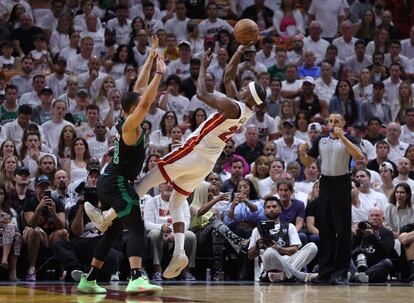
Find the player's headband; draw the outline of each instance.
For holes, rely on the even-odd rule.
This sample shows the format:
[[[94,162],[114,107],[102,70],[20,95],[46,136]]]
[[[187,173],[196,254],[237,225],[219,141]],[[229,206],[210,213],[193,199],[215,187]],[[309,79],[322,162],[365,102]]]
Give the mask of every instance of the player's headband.
[[[258,95],[255,87],[255,82],[253,81],[248,84],[248,86],[250,91],[253,97],[253,98],[257,105],[259,105],[263,103],[263,102]]]

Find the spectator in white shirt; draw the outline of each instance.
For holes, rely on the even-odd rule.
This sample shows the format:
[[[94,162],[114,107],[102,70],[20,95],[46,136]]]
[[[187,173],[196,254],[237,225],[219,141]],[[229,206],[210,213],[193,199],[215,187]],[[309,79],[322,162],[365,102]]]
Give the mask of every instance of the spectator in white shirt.
[[[388,201],[385,195],[379,192],[372,190],[370,181],[371,177],[369,171],[365,169],[361,169],[356,172],[355,176],[356,180],[358,180],[360,184],[358,197],[361,202],[361,204],[359,208],[359,212],[362,212],[368,217],[369,210],[373,207],[377,207],[381,209],[385,210]]]
[[[277,129],[276,125],[275,120],[268,115],[266,111],[266,103],[259,104],[255,108],[255,114],[248,120],[247,125],[252,124],[256,125],[258,130],[258,139],[264,143],[275,140],[277,137]]]
[[[87,140],[91,157],[95,159],[100,159],[108,150],[108,143],[106,139],[106,136],[108,132],[108,130],[103,122],[98,121],[95,125],[94,131],[95,137],[91,138]]]
[[[69,35],[71,31],[72,18],[70,15],[64,14],[58,19],[57,23],[57,27],[53,27],[50,38],[49,43],[50,51],[53,57],[60,52],[66,47],[70,46],[70,37]]]
[[[256,49],[253,45],[251,47],[245,50],[243,55],[244,55],[245,62],[239,63],[237,70],[238,79],[241,80],[246,79],[244,78],[249,77],[255,80],[256,80],[258,75],[264,72],[267,72],[267,69],[263,64],[256,61]]]
[[[358,39],[352,36],[352,23],[348,20],[341,22],[341,30],[342,36],[339,37],[333,40],[332,44],[336,46],[337,47],[339,52],[338,54],[338,58],[342,61],[344,62],[350,57],[354,54],[354,45],[355,43]]]
[[[73,58],[69,58],[70,60],[68,61],[67,70],[71,73],[77,75],[81,74],[89,71],[88,64],[90,58],[91,58],[94,47],[94,40],[90,37],[86,36],[81,39],[80,46],[80,53]]]
[[[32,107],[26,104],[27,105],[23,105],[19,106],[17,119],[4,125],[4,129],[7,136],[8,140],[12,141],[15,146],[20,143],[22,138],[24,129],[31,123],[30,119],[32,112]]]
[[[307,37],[303,40],[304,44],[303,50],[306,51],[312,51],[315,55],[317,64],[321,62],[323,59],[325,55],[327,47],[329,46],[329,42],[321,38],[320,33],[321,35],[321,29],[322,31],[321,24],[317,21],[313,21],[310,23],[309,30],[309,36]]]
[[[131,24],[131,20],[128,19],[128,7],[119,3],[118,6],[115,8],[116,18],[110,19],[108,22],[106,27],[112,31],[116,31],[116,43],[119,45],[124,44],[128,44],[131,32],[132,32]]]
[[[97,25],[98,20],[96,16],[92,14],[90,14],[86,16],[86,29],[81,32],[80,33],[80,38],[86,37],[90,37],[92,38],[94,42],[94,46],[95,50],[103,48],[105,41],[104,32],[105,32],[111,29],[107,28],[104,31],[104,29],[100,28],[99,29]]]
[[[401,128],[400,123],[392,122],[388,124],[387,128],[386,137],[385,141],[390,144],[390,152],[388,156],[388,159],[395,163],[397,163],[400,159],[404,157],[405,152],[406,148],[407,150],[408,144],[401,141],[400,142]]]
[[[304,141],[295,137],[294,135],[296,130],[295,123],[292,119],[282,121],[281,125],[282,137],[274,141],[277,147],[277,156],[281,159],[286,163],[291,161],[295,161],[299,158],[297,152],[299,144],[303,143]]]
[[[406,124],[401,126],[401,133],[400,140],[410,145],[414,145],[414,108],[410,106],[405,112],[405,118]]]
[[[186,1],[180,0],[178,0],[176,4],[175,5],[175,12],[176,16],[172,18],[165,22],[164,27],[166,32],[174,34],[177,40],[181,41],[186,39],[186,32],[187,24],[190,19],[186,17],[187,11]]]
[[[148,232],[149,244],[155,272],[153,278],[155,279],[162,280],[161,272],[162,272],[161,264],[164,250],[169,242],[174,242],[174,235],[172,231],[172,221],[169,209],[170,205],[169,202],[173,189],[171,183],[167,182],[159,185],[160,195],[154,197],[145,202],[144,215],[145,228]],[[195,234],[191,231],[188,230],[191,218],[188,203],[184,203],[183,207],[185,230],[184,234],[185,240],[184,248],[189,260],[189,268],[195,268],[195,263],[196,247],[197,243]],[[189,273],[188,269],[184,269],[183,276],[187,278]],[[192,280],[195,280],[194,276]]]
[[[41,101],[40,96],[42,90],[45,86],[45,76],[42,74],[35,74],[37,75],[33,76],[32,85],[33,91],[29,92],[26,93],[22,95],[18,103],[21,105],[27,104],[29,105],[33,108],[39,105]]]
[[[10,79],[10,84],[11,84],[15,85],[18,89],[18,93],[19,97],[23,95],[25,93],[32,91],[32,77],[31,75],[34,69],[34,61],[32,57],[28,56],[25,56],[21,58],[21,71],[19,74],[15,76]]]
[[[355,42],[354,47],[355,51],[355,55],[348,57],[346,61],[345,62],[345,67],[349,70],[351,75],[357,78],[362,70],[362,69],[366,68],[372,64],[372,60],[370,56],[365,53],[366,49],[364,40],[359,40]]]
[[[209,2],[207,5],[206,10],[207,8],[207,14],[208,18],[199,23],[199,28],[200,36],[202,37],[209,36],[217,34],[220,30],[225,29],[230,33],[234,32],[233,31],[233,27],[228,23],[222,19],[221,19],[217,17],[218,9],[217,4],[214,2]]]
[[[393,183],[395,187],[397,185],[402,182],[403,182],[407,183],[410,187],[412,192],[414,192],[414,180],[410,178],[409,177],[410,168],[411,164],[410,160],[404,157],[398,161],[397,167],[398,175],[397,177],[393,179]]]
[[[145,26],[148,33],[155,34],[160,28],[164,28],[163,24],[161,21],[154,18],[155,8],[154,3],[150,1],[146,1],[141,5],[143,6],[144,20]]]
[[[175,75],[179,76],[182,80],[187,79],[190,75],[190,67],[191,51],[190,44],[189,42],[184,40],[185,41],[181,41],[178,45],[179,51],[179,59],[173,61],[168,64],[167,68],[167,72],[165,73],[165,77],[167,77],[171,75]]]
[[[401,54],[411,59],[412,58],[414,58],[414,26],[412,26],[410,30],[410,37],[401,41]]]
[[[216,62],[209,65],[208,69],[207,67],[207,72],[211,73],[214,77],[215,81],[215,89],[219,91],[221,90],[221,85],[223,81],[224,72],[227,65],[227,62],[229,58],[226,48],[219,48],[217,51]]]
[[[267,36],[263,38],[262,45],[262,49],[256,53],[256,61],[262,64],[268,68],[276,64],[276,62],[274,50],[274,43],[272,37],[267,37]]]
[[[53,149],[58,145],[59,141],[59,137],[63,128],[68,125],[74,127],[74,125],[68,121],[64,120],[64,115],[67,108],[66,101],[57,99],[59,100],[54,101],[52,107],[52,119],[42,124],[42,128],[45,134],[45,139],[49,148]]]
[[[258,184],[259,192],[259,196],[263,199],[271,193],[276,192],[276,188],[277,182],[280,178],[282,174],[284,171],[284,162],[280,159],[274,159],[270,164],[269,173],[269,177],[263,180],[259,181],[259,186]]]
[[[314,93],[319,97],[317,98],[327,101],[328,103],[334,94],[338,81],[332,77],[332,67],[330,63],[326,62],[322,62],[320,72],[320,78],[316,79],[315,84]]]
[[[389,71],[390,75],[390,77],[384,81],[385,89],[385,97],[388,103],[393,107],[393,103],[396,99],[398,90],[397,90],[402,81],[400,78],[401,76],[401,67],[399,63],[391,63]]]
[[[166,83],[168,88],[166,93],[160,98],[160,102],[159,107],[166,111],[173,111],[176,113],[178,120],[178,124],[189,121],[188,113],[187,115],[186,110],[191,102],[185,97],[179,94],[180,85],[182,80],[176,75],[170,75],[167,79]]]
[[[328,1],[320,0],[313,0],[308,10],[309,20],[315,20],[319,21],[322,29],[322,37],[332,40],[339,31],[339,25],[343,17],[345,16],[344,5],[341,0],[332,0]],[[311,23],[310,28],[313,27]]]
[[[59,56],[62,57],[68,61],[68,59],[72,59],[77,55],[78,47],[80,39],[80,33],[75,31],[73,31],[69,33],[69,45],[66,47],[65,47],[60,51]]]
[[[92,1],[88,0],[82,0],[80,5],[82,13],[82,14],[75,16],[74,21],[74,29],[77,31],[82,32],[87,30],[86,21],[87,16],[91,14],[92,14],[92,10],[93,4],[92,6]],[[97,19],[97,29],[101,29],[102,28],[100,20],[101,19]]]
[[[61,95],[65,93],[68,77],[69,76],[65,73],[66,71],[67,62],[65,58],[61,57],[56,57],[54,60],[54,73],[47,76],[46,76],[45,80],[46,86],[50,87],[52,89],[54,97],[56,98]]]
[[[404,71],[409,71],[410,69],[410,64],[409,59],[405,56],[401,54],[401,42],[398,40],[392,40],[389,45],[389,52],[384,55],[384,65],[388,68],[389,68],[391,63],[399,63],[401,67],[402,67]]]

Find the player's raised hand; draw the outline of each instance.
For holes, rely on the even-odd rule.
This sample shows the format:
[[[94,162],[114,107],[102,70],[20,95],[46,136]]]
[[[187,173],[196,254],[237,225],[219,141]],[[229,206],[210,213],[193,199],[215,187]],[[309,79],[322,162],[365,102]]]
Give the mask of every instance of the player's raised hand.
[[[151,49],[149,55],[150,57],[154,59],[157,55],[157,50],[159,45],[159,41],[157,36],[156,35],[152,35],[151,38]]]
[[[165,73],[167,68],[165,63],[164,60],[164,55],[162,53],[158,53],[158,55],[156,63],[156,72],[162,74],[164,74]]]
[[[205,52],[203,58],[202,63],[206,68],[208,67],[211,61],[212,57],[212,49],[210,48],[206,51]]]
[[[252,41],[247,44],[241,44],[238,48],[239,51],[243,53],[245,51],[254,45],[257,41],[257,40],[253,41]]]

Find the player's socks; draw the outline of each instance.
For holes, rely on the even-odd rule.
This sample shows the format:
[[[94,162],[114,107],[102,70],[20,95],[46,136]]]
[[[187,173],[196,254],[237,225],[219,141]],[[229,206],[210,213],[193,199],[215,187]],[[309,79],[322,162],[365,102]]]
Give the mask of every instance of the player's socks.
[[[91,268],[89,272],[86,276],[86,279],[89,281],[93,281],[97,279],[97,276],[99,272],[99,269],[93,266],[91,266]]]

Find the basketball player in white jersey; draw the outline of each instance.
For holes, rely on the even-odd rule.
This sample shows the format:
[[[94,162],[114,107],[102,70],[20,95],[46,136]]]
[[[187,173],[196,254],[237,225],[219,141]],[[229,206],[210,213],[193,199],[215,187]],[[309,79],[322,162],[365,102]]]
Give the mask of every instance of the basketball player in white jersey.
[[[263,88],[256,82],[251,82],[237,93],[240,102],[226,96],[218,96],[207,92],[205,81],[206,69],[211,61],[212,53],[209,49],[203,59],[197,84],[197,98],[218,111],[211,114],[188,138],[185,144],[160,159],[157,166],[139,182],[135,189],[140,197],[153,187],[165,182],[171,182],[174,190],[171,196],[169,210],[172,218],[175,244],[173,258],[163,274],[164,278],[173,278],[179,275],[188,264],[188,260],[184,250],[184,215],[182,207],[188,197],[199,183],[212,171],[216,161],[222,153],[226,143],[243,124],[252,116],[254,107],[264,102],[266,94]],[[231,59],[224,75],[227,96],[236,96],[236,91],[234,81],[238,64],[242,54],[250,45],[241,45]],[[91,207],[85,207],[86,213],[97,226],[99,230],[104,231],[112,219],[116,217],[115,211],[111,209],[103,213],[98,209]]]

